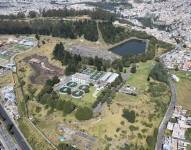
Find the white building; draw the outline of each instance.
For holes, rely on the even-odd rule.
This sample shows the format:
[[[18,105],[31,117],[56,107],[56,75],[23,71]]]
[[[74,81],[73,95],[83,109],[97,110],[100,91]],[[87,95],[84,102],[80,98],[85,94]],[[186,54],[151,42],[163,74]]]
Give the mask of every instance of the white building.
[[[90,82],[90,76],[85,74],[80,73],[76,73],[72,75],[72,81],[75,82],[79,83],[80,84],[89,84]]]
[[[112,72],[108,72],[104,74],[100,79],[100,81],[105,82],[109,79],[108,78],[112,75]]]
[[[108,78],[106,82],[109,83],[111,83],[115,81],[115,79],[120,75],[116,73],[112,73],[109,78]]]

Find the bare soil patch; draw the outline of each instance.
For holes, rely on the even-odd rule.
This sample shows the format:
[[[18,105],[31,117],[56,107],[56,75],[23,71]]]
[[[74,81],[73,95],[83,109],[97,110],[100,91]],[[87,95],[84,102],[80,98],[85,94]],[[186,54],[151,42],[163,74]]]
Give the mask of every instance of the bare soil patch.
[[[60,76],[64,75],[64,70],[55,66],[54,66],[48,62],[48,58],[44,56],[39,56],[41,55],[34,54],[34,55],[27,57],[24,59],[25,62],[30,64],[30,65],[34,71],[35,73],[30,76],[30,81],[31,79],[32,84],[43,84],[47,81],[46,80],[50,79],[55,76]]]

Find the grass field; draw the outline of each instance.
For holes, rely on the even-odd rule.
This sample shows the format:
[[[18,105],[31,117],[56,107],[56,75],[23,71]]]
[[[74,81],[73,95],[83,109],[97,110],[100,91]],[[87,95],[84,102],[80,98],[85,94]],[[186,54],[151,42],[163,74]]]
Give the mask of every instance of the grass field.
[[[180,81],[176,84],[177,86],[177,104],[183,106],[184,110],[185,109],[191,110],[191,73],[179,72],[174,72],[180,79]]]
[[[13,74],[14,81],[16,82],[15,89],[16,97],[18,105],[19,112],[21,116],[22,117],[18,120],[18,124],[22,132],[29,143],[34,150],[42,150],[46,149],[49,150],[53,150],[54,148],[48,144],[48,143],[37,131],[31,124],[27,118],[26,119],[27,112],[24,101],[23,100],[23,95],[18,79],[16,74]]]
[[[147,78],[149,74],[151,68],[153,67],[154,63],[153,61],[149,61],[146,63],[140,63],[138,68],[137,73],[131,75],[126,83],[136,87],[137,87],[138,91],[138,95],[137,97],[126,95],[118,92],[110,107],[107,107],[101,115],[100,119],[82,123],[81,127],[89,133],[98,137],[105,143],[111,143],[116,147],[123,143],[127,141],[132,144],[147,147],[146,140],[145,140],[147,136],[152,136],[154,129],[158,127],[162,119],[163,115],[155,115],[155,104],[151,102],[151,98],[147,91],[148,89],[149,82],[147,82]],[[134,124],[130,123],[122,117],[123,109],[124,107],[130,110],[134,110],[136,113],[136,120]],[[169,97],[168,93],[160,98],[166,105],[169,101]],[[128,128],[133,125],[137,129],[134,131]],[[111,140],[110,142],[107,140]]]
[[[148,91],[149,87],[149,83],[147,80],[150,71],[154,65],[154,61],[148,61],[145,63],[139,63],[136,74],[131,74],[129,78],[126,83],[136,87],[139,95],[135,97],[120,93],[117,93],[115,98],[110,106],[104,106],[102,112],[98,118],[94,118],[90,120],[81,122],[75,119],[75,111],[69,115],[63,116],[62,112],[56,110],[52,111],[44,106],[39,104],[35,101],[28,101],[29,115],[33,116],[35,125],[55,144],[59,143],[58,139],[59,135],[57,128],[59,124],[69,124],[70,128],[86,131],[88,134],[96,136],[99,142],[97,146],[96,150],[103,150],[109,144],[111,145],[110,148],[117,149],[122,145],[126,143],[137,145],[141,147],[147,148],[146,138],[153,135],[154,129],[158,127],[162,119],[163,115],[156,111],[156,105],[153,101],[154,98],[151,97]],[[63,41],[67,47],[74,43],[78,44],[79,40],[63,40],[58,38],[40,37],[47,43],[39,48],[35,48],[26,53],[23,54],[16,57],[19,78],[25,82],[24,88],[26,92],[31,85],[29,80],[29,76],[34,73],[30,66],[22,61],[22,59],[28,56],[32,55],[36,53],[39,55],[47,56],[50,63],[62,68],[60,62],[52,59],[52,51],[56,43]],[[80,99],[75,99],[70,96],[65,95],[61,95],[61,98],[65,100],[70,100],[79,106],[86,106],[91,107],[92,103],[97,99],[92,96],[95,90],[94,87],[90,87],[90,92]],[[135,123],[129,123],[126,119],[122,117],[123,111],[124,108],[135,111],[136,117]],[[167,105],[169,101],[169,96],[168,92],[162,96],[157,99]],[[25,124],[22,120],[20,124],[24,126],[24,132],[35,132],[29,125],[27,122]],[[32,87],[37,89],[36,95],[43,85],[37,85],[33,84]],[[36,134],[30,134],[37,140]],[[44,142],[40,141],[36,144],[41,143],[44,148]],[[31,137],[27,137],[31,143]],[[22,109],[23,105],[20,106]],[[131,129],[133,126],[134,130]],[[24,68],[24,71],[21,69]],[[29,92],[26,94],[30,94]]]
[[[25,137],[30,144],[33,149],[34,150],[54,150],[54,148],[45,141],[37,131],[33,132],[35,130],[34,128],[29,122],[26,118],[22,118],[18,120],[19,124],[19,127],[24,135],[25,135]]]
[[[70,127],[77,130],[81,130],[85,131],[91,135],[96,136],[99,142],[99,146],[98,150],[101,150],[109,144],[111,144],[110,148],[118,148],[125,143],[129,143],[141,147],[147,148],[146,138],[153,135],[154,129],[158,127],[162,119],[164,114],[156,111],[156,105],[152,100],[157,98],[167,106],[170,98],[168,92],[167,92],[160,97],[152,98],[148,92],[149,87],[149,83],[147,80],[150,71],[154,64],[154,61],[149,61],[145,63],[140,63],[136,73],[131,75],[127,81],[127,84],[137,87],[138,92],[138,96],[135,97],[120,93],[117,93],[115,98],[110,106],[111,107],[105,106],[100,116],[96,118],[86,121],[80,122],[75,119],[74,113],[63,117],[63,113],[57,111],[51,112],[42,105],[40,105],[34,101],[29,102],[29,111],[31,115],[33,115],[36,121],[36,125],[40,128],[53,143],[58,144],[59,142],[58,138],[59,134],[57,128],[58,124],[70,124]],[[60,97],[64,99],[73,101],[76,105],[81,106],[91,106],[92,102],[96,100],[92,96],[94,89],[92,86],[89,93],[81,99],[74,99],[69,96],[64,95]],[[136,114],[136,118],[135,123],[129,123],[126,119],[122,117],[124,107],[130,110],[134,110]],[[36,107],[41,107],[38,113]],[[131,129],[133,126],[134,130]]]

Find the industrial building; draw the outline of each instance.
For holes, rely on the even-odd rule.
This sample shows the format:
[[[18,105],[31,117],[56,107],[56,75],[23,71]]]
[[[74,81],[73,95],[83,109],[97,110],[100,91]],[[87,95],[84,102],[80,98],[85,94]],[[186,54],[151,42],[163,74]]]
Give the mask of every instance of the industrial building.
[[[89,84],[92,83],[96,89],[95,93],[100,91],[104,89],[105,87],[113,82],[118,78],[119,74],[111,72],[98,71],[90,68],[88,68],[78,73],[76,73],[70,76],[66,77],[61,77],[60,83],[56,84],[54,89],[62,94],[70,94],[75,98],[80,98],[86,94],[86,92],[89,88]]]
[[[90,76],[85,74],[79,73],[75,73],[77,74],[72,75],[72,81],[75,82],[79,83],[80,84],[89,84],[90,82]]]

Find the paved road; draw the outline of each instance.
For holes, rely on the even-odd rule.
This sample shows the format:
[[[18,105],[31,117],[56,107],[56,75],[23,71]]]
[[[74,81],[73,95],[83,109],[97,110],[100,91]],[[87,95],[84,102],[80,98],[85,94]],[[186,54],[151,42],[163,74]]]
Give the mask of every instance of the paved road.
[[[159,127],[158,132],[157,138],[157,142],[155,146],[155,150],[162,150],[162,146],[163,142],[164,134],[167,124],[173,114],[175,108],[176,102],[176,86],[174,82],[170,79],[169,81],[170,85],[169,83],[170,87],[172,96],[171,94],[171,100],[169,106],[163,119]]]
[[[1,124],[0,127],[0,139],[2,143],[6,150],[19,150],[20,149],[18,145],[17,145],[13,139],[13,137],[11,137],[10,133],[9,133],[3,124]]]
[[[5,119],[4,123],[8,125],[9,124],[13,124],[13,126],[12,130],[14,134],[13,135],[15,138],[18,144],[22,150],[32,150],[32,149],[22,134],[19,128],[15,124],[9,117],[1,104],[0,105],[0,116]]]

